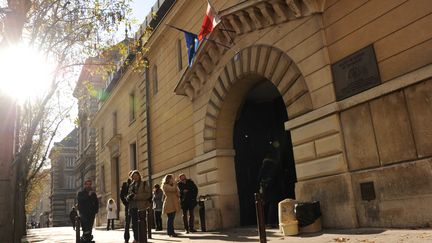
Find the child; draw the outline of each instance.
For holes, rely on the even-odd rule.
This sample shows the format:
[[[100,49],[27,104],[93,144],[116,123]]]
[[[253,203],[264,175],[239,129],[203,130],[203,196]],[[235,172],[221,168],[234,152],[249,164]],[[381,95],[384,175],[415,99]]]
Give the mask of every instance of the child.
[[[107,203],[107,208],[106,206],[107,212],[107,232],[110,228],[110,222],[111,224],[111,229],[114,230],[114,219],[118,218],[117,217],[117,206],[114,200],[115,199],[110,198]]]

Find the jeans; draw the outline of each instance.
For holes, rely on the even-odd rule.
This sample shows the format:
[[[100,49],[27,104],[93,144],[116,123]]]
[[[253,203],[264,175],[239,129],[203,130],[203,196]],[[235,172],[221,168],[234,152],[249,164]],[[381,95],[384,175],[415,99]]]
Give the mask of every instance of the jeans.
[[[184,227],[186,231],[193,230],[194,230],[194,209],[192,208],[190,209],[183,209],[183,219]],[[189,223],[187,217],[188,211],[189,213]]]
[[[162,212],[160,211],[154,211],[154,215],[155,221],[156,230],[162,230],[162,220],[161,216]]]
[[[107,222],[107,230],[109,230],[110,228],[110,222],[111,224],[111,228],[113,231],[114,229],[114,219],[108,219]]]
[[[173,212],[172,213],[168,213],[167,216],[168,217],[167,222],[167,234],[169,235],[173,235],[175,234],[174,229],[174,224],[175,214],[177,213]]]
[[[132,220],[132,227],[134,238],[134,240],[138,241],[138,209],[136,208],[133,208],[129,209],[130,216]]]
[[[125,224],[124,239],[127,243],[128,242],[130,238],[130,228],[131,216],[129,210],[128,206],[127,208],[126,206],[125,213]]]

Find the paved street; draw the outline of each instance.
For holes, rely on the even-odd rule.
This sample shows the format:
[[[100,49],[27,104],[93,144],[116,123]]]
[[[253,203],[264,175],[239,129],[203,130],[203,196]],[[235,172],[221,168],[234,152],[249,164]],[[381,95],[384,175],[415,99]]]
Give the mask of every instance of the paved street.
[[[432,242],[432,229],[411,230],[393,229],[389,230],[383,229],[356,229],[354,230],[325,230],[316,234],[304,234],[293,237],[284,237],[276,230],[268,230],[268,242],[279,243],[285,242],[294,243],[336,242],[361,243],[400,243],[404,242],[427,243]],[[207,242],[211,243],[224,242],[258,242],[257,231],[252,228],[239,228],[221,232],[210,232],[205,233],[199,232],[187,235],[180,233],[178,238],[168,238],[164,233],[159,232],[153,233],[153,238],[148,242],[176,242],[180,243],[187,242]],[[57,228],[46,228],[29,230],[29,235],[27,239],[29,243],[43,242],[46,243],[74,243],[74,231],[69,227],[59,227]],[[121,243],[123,238],[123,230],[118,230],[112,231],[94,230],[95,239],[97,243]]]

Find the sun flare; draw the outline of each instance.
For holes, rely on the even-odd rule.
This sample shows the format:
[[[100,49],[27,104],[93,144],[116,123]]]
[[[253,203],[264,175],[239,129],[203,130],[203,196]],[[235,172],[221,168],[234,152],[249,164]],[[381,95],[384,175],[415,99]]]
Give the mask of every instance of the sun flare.
[[[4,49],[0,49],[0,91],[12,97],[20,102],[33,99],[42,95],[48,88],[52,80],[54,65],[47,62],[43,55],[34,49],[25,45],[19,45],[13,46]]]

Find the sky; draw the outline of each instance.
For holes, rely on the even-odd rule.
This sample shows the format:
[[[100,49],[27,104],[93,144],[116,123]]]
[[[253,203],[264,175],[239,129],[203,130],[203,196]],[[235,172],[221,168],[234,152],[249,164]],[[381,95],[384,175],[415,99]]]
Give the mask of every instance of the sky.
[[[156,0],[135,0],[131,3],[132,13],[132,18],[136,19],[138,23],[142,23],[147,15],[151,12],[151,7],[155,4]],[[55,142],[59,142],[73,130],[75,126],[74,121],[77,116],[78,109],[76,105],[71,114],[71,118],[69,120],[65,120],[60,129],[54,141]],[[134,25],[136,26],[131,26],[133,35],[129,36],[133,36],[138,28],[139,28],[139,24]],[[124,36],[124,29],[120,28],[119,32],[119,36]],[[76,76],[76,81],[78,78]],[[73,101],[76,102],[76,100]]]
[[[156,0],[134,0],[132,4],[131,5],[132,10],[133,10],[132,14],[134,18],[135,18],[140,22],[138,23],[142,23],[147,15],[150,13],[151,7],[155,4]]]

